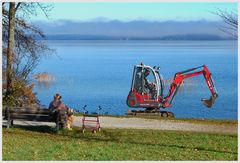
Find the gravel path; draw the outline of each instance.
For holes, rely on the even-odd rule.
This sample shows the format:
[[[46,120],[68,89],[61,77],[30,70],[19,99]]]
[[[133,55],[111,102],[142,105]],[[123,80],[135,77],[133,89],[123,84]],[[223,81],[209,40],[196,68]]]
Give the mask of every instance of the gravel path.
[[[204,124],[200,123],[183,121],[177,120],[156,120],[152,119],[134,118],[125,118],[105,117],[100,117],[100,123],[102,128],[124,128],[145,129],[163,130],[184,131],[192,131],[203,132],[216,133],[220,133],[237,134],[238,130],[237,123],[236,125],[224,124]],[[23,125],[46,125],[55,126],[55,124],[53,123],[40,122],[24,121],[14,121],[14,124]],[[81,127],[82,123],[82,117],[76,117],[73,126],[76,126]],[[3,120],[3,124],[6,123]]]
[[[185,131],[194,131],[201,132],[222,133],[228,133],[235,134],[238,132],[237,125],[232,125],[212,124],[202,124],[196,123],[177,120],[156,120],[152,119],[134,118],[124,118],[104,117],[100,117],[100,121],[101,127],[106,128],[124,128],[145,129],[164,130]],[[81,126],[81,121],[82,117],[77,117],[74,123],[74,126]]]

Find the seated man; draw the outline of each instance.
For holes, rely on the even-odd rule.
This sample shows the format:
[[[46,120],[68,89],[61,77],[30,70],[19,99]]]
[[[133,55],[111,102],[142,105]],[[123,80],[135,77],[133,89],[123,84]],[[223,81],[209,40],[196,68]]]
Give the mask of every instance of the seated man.
[[[149,87],[151,96],[151,99],[156,100],[157,98],[157,93],[156,84],[154,83],[150,83]]]
[[[58,119],[56,117],[56,112],[59,110],[65,110],[67,113],[67,127],[70,131],[71,129],[71,128],[74,118],[73,113],[73,109],[71,109],[67,106],[61,101],[61,98],[60,93],[59,95],[58,93],[54,95],[54,100],[50,103],[49,108],[51,111],[54,119]]]
[[[147,68],[144,73],[144,91],[142,92],[149,94],[150,94],[150,99],[154,99],[158,98],[156,97],[157,95],[156,84],[148,81],[147,77],[149,76],[150,72],[149,68],[148,70]]]

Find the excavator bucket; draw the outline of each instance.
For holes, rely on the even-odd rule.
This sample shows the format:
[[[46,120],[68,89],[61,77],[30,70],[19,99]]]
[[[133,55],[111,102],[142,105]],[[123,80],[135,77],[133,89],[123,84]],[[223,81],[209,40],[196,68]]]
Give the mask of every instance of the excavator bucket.
[[[218,96],[212,96],[208,99],[201,99],[201,100],[206,107],[211,108],[215,101],[217,97]]]

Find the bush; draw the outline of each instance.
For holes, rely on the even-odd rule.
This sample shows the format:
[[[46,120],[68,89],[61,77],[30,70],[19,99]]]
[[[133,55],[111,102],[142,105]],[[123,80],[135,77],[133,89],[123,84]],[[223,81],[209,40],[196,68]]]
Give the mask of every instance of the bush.
[[[18,106],[22,107],[23,106],[35,104],[39,104],[39,101],[37,100],[36,93],[33,92],[34,84],[28,84],[27,81],[20,79],[14,79],[12,82],[11,91],[7,93],[8,92],[3,93],[3,105],[6,106]],[[4,85],[3,88],[4,90]]]

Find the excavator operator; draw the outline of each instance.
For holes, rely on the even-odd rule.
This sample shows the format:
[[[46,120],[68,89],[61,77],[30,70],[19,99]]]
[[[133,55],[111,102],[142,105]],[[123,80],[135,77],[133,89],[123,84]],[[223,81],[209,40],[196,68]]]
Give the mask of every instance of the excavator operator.
[[[149,69],[145,69],[144,76],[144,90],[143,92],[151,95],[150,97],[151,99],[155,99],[157,94],[156,90],[156,86],[155,83],[152,83],[148,81],[147,77],[149,76],[150,72],[150,70]]]

